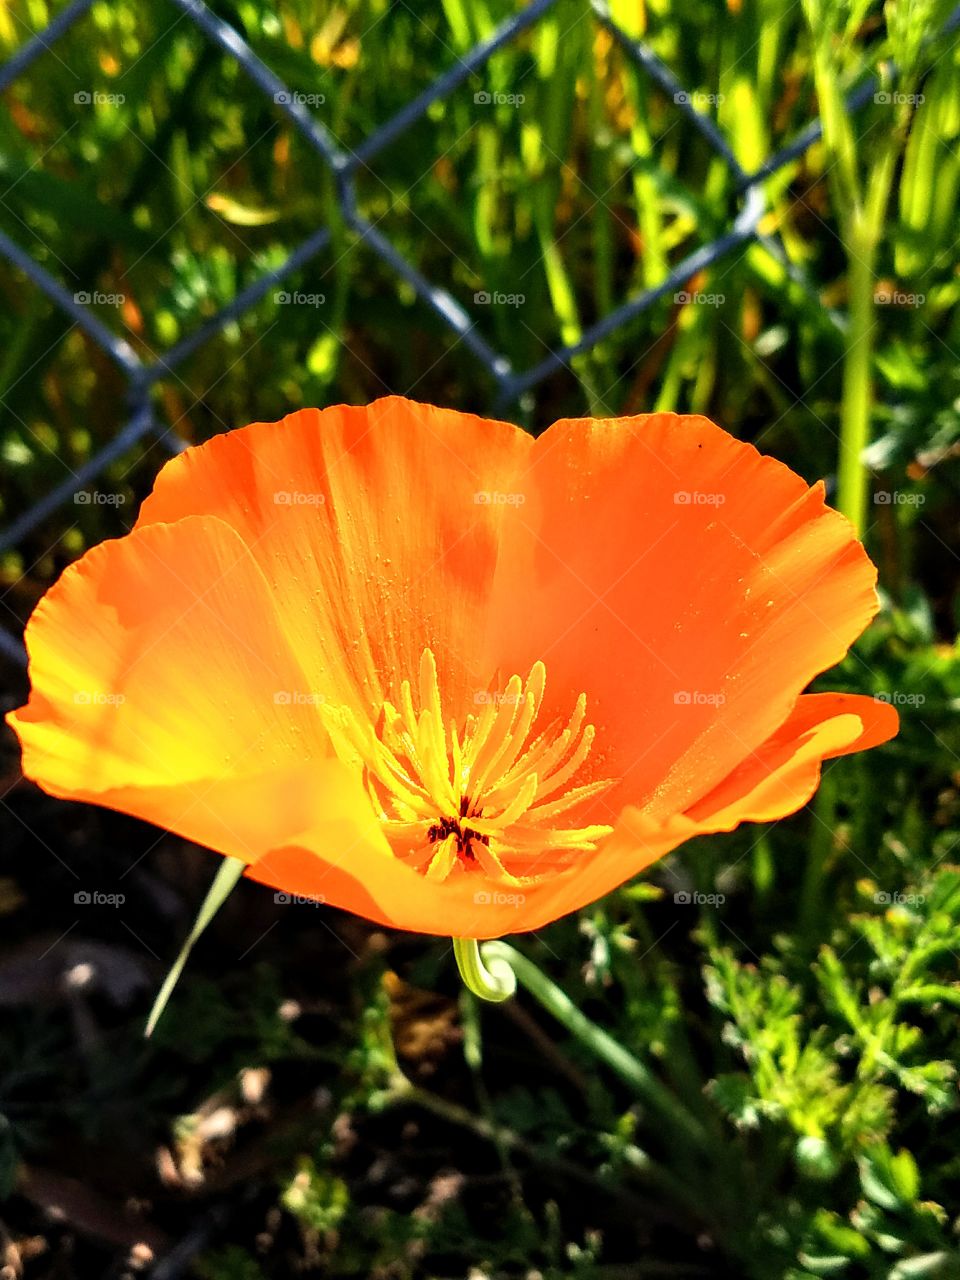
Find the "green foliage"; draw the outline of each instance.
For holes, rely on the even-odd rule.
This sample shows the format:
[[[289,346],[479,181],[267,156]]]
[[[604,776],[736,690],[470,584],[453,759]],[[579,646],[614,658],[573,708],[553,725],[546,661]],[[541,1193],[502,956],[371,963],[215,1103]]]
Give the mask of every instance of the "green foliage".
[[[126,298],[94,311],[148,360],[190,334],[319,225],[331,227],[332,243],[283,288],[324,297],[316,307],[277,304],[274,291],[160,381],[158,416],[187,440],[305,403],[370,399],[388,387],[476,409],[489,404],[492,388],[469,351],[342,224],[333,178],[279,110],[187,21],[172,24],[145,9],[97,5],[57,46],[63,75],[42,58],[9,90],[14,111],[0,123],[1,226],[69,286]],[[359,210],[427,276],[463,302],[483,334],[522,369],[640,288],[655,285],[681,256],[727,227],[739,203],[731,176],[664,94],[636,69],[572,0],[563,0],[528,33],[513,41],[358,175]],[[816,148],[769,179],[765,193],[787,260],[764,244],[722,260],[695,288],[724,297],[722,306],[676,306],[669,297],[607,339],[518,410],[534,428],[564,413],[661,407],[704,411],[743,434],[767,433],[765,443],[812,476],[834,469],[842,332],[824,296],[837,288],[830,221],[806,218],[794,188],[813,188],[833,166]],[[929,39],[944,6],[890,5],[885,38],[847,6],[829,20],[843,27],[830,83],[838,94],[892,54],[908,62],[900,92],[924,91],[920,106],[898,105],[896,134],[906,139],[903,182],[877,265],[892,294],[923,295],[922,306],[878,308],[874,317],[880,365],[925,400],[912,411],[899,393],[889,399],[927,431],[947,352],[928,335],[955,331],[956,291],[949,252],[956,134],[956,51]],[[346,0],[324,17],[308,6],[243,4],[224,13],[293,91],[322,97],[316,118],[351,149],[513,9],[507,0],[439,6],[421,16],[402,6]],[[779,2],[729,11],[709,42],[698,37],[717,15],[702,1],[678,9],[654,6],[645,19],[628,4],[615,16],[646,38],[692,92],[706,93],[742,164],[755,166],[802,127],[815,105],[814,51],[799,9]],[[11,411],[0,445],[10,468],[7,515],[34,499],[116,433],[125,412],[123,397],[102,394],[108,368],[91,377],[89,344],[12,273],[0,326],[0,388]],[[842,149],[856,149],[864,180],[892,121],[889,109],[871,104]],[[107,478],[132,504],[152,475],[153,461],[135,450]],[[109,511],[79,509],[74,551],[110,533]],[[55,521],[10,566],[11,577],[39,555],[35,573],[49,575]],[[522,306],[475,306],[476,291],[523,295]],[[523,103],[476,104],[476,92],[523,95]],[[77,87],[124,101],[77,104]],[[51,15],[42,2],[30,15],[37,27]],[[24,35],[14,22],[6,38],[11,47]],[[831,30],[817,9],[814,30]]]
[[[312,1160],[304,1157],[299,1160],[296,1173],[281,1194],[281,1202],[308,1230],[324,1233],[336,1230],[342,1223],[349,1207],[350,1195],[344,1180],[319,1172]]]

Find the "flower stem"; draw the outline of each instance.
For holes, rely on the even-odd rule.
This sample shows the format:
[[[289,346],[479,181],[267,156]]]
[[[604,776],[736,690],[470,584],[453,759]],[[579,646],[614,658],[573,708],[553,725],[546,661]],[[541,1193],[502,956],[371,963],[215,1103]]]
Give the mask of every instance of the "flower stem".
[[[670,1124],[674,1132],[683,1134],[692,1145],[703,1148],[709,1144],[708,1136],[701,1122],[685,1108],[681,1101],[636,1058],[617,1041],[587,1018],[561,989],[542,973],[536,965],[508,944],[501,941],[483,943],[481,963],[501,974],[505,968],[511,972],[514,988],[518,982],[577,1039],[636,1091],[649,1108]]]
[[[488,957],[488,965],[481,957],[477,940],[468,938],[452,938],[454,953],[464,985],[477,997],[492,1002],[501,1002],[511,997],[516,991],[517,979],[509,960]]]

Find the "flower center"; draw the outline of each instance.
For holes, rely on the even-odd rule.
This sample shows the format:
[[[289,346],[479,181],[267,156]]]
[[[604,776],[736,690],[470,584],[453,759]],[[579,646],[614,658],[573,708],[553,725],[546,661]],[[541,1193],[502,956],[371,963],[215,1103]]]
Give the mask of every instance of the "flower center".
[[[562,826],[568,812],[612,787],[612,779],[575,784],[596,738],[594,725],[585,724],[586,698],[581,692],[568,722],[556,721],[537,732],[534,728],[542,705],[546,679],[544,663],[536,661],[525,681],[514,674],[501,692],[478,695],[479,712],[468,714],[461,730],[454,720],[444,721],[434,654],[428,647],[421,653],[417,709],[410,680],[401,682],[397,706],[385,701],[376,725],[362,721],[349,708],[323,706],[324,719],[340,757],[363,771],[368,792],[395,854],[429,878],[444,881],[449,875],[478,870],[498,881],[517,885],[567,862],[578,851],[589,850],[613,828],[605,825]]]

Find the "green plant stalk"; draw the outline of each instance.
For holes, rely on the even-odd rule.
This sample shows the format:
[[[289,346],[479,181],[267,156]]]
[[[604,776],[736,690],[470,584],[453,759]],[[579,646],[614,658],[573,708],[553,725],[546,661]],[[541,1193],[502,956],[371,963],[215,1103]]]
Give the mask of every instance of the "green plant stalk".
[[[812,949],[821,934],[822,921],[825,917],[824,897],[837,817],[838,785],[831,769],[824,769],[819,787],[812,805],[812,824],[799,900],[796,926],[798,933]]]
[[[242,875],[247,865],[243,860],[225,856],[208,891],[191,931],[183,945],[156,998],[147,1020],[145,1036],[150,1037],[186,964],[193,947],[233,889]]]
[[[836,51],[829,35],[821,32],[814,53],[814,73],[828,154],[832,161],[832,181],[836,190],[848,268],[849,323],[843,369],[837,505],[852,522],[859,536],[865,529],[869,477],[862,457],[869,442],[873,402],[874,273],[898,157],[905,144],[906,130],[898,128],[887,131],[878,158],[865,177],[861,175],[853,126],[841,92],[839,69],[834,62]],[[807,18],[816,37],[818,27],[814,6],[808,6]]]
[[[485,942],[481,949],[482,959],[489,966],[506,964],[513,972],[517,981],[582,1044],[609,1067],[627,1084],[631,1086],[648,1107],[671,1126],[671,1131],[686,1138],[691,1145],[703,1149],[709,1147],[709,1138],[703,1126],[666,1087],[635,1057],[616,1040],[588,1019],[559,987],[555,984],[531,961],[507,943],[500,941]]]
[[[648,103],[633,79],[628,76],[625,82],[628,99],[636,114],[636,119],[630,129],[630,141],[632,152],[642,164],[634,166],[632,185],[641,248],[638,263],[640,280],[644,288],[654,287],[668,275],[668,252],[663,235],[663,215],[660,198],[656,183],[650,172],[642,167],[643,163],[651,163],[655,153],[654,145],[645,120]]]
[[[821,31],[814,48],[813,67],[827,153],[832,162],[831,176],[840,209],[847,212],[841,216],[842,236],[848,263],[849,326],[843,363],[837,505],[854,525],[858,534],[862,532],[866,509],[867,479],[862,457],[868,441],[872,403],[871,365],[872,347],[870,339],[873,323],[873,276],[875,252],[870,250],[855,139],[840,87],[840,77],[829,32]],[[807,19],[816,40],[819,19],[814,5],[807,5]]]
[[[538,237],[543,265],[551,301],[559,325],[562,343],[573,345],[583,336],[574,290],[553,232],[552,192],[549,184],[542,183],[533,193],[533,218]],[[587,397],[590,415],[596,417],[607,416],[591,365],[591,357],[587,352],[571,359],[571,365]]]
[[[840,439],[838,471],[838,506],[854,526],[859,537],[865,526],[869,478],[862,458],[869,441],[873,399],[872,373],[874,309],[873,297],[876,248],[865,235],[855,232],[849,237],[845,237],[848,254],[849,324],[843,368]]]
[[[850,117],[841,91],[839,70],[834,61],[835,53],[830,34],[821,30],[814,51],[813,65],[815,82],[823,126],[823,136],[827,151],[833,161],[834,182],[839,187],[840,207],[856,212],[861,206],[861,189],[856,142]],[[817,26],[814,19],[810,27],[816,38]]]
[[[607,315],[615,307],[614,286],[614,241],[611,212],[605,200],[599,195],[591,221],[595,264],[593,275],[595,304],[598,315]],[[594,73],[591,79],[589,106],[592,136],[598,136],[605,124],[603,86],[594,68]],[[591,185],[595,193],[605,193],[608,185],[607,178],[608,171],[603,150],[595,146],[590,153]]]
[[[897,158],[902,145],[899,134],[893,133],[869,176],[863,212],[856,211],[847,222],[844,238],[848,257],[849,323],[843,373],[838,481],[838,507],[853,523],[859,537],[864,532],[870,479],[862,456],[869,443],[874,396],[873,387],[874,280],[878,248],[881,241]]]
[[[667,360],[665,369],[661,379],[661,387],[653,406],[653,412],[668,412],[677,410],[680,405],[680,399],[684,370],[687,366],[689,353],[686,333],[679,329],[678,323],[677,336]]]

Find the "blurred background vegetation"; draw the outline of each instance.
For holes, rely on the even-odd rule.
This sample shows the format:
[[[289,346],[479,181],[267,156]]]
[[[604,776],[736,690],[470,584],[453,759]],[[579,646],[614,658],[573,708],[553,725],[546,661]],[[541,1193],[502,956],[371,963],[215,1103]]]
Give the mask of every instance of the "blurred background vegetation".
[[[518,945],[674,1094],[694,1122],[682,1132],[527,999],[481,1010],[459,990],[448,944],[380,931],[332,910],[275,904],[270,892],[241,883],[198,948],[153,1041],[142,1040],[144,1015],[215,870],[209,855],[121,815],[51,801],[20,779],[15,745],[5,729],[0,767],[0,1277],[267,1280],[295,1275],[613,1280],[651,1276],[918,1280],[960,1276],[957,1076],[960,939],[960,664],[957,659],[960,384],[956,207],[960,169],[960,54],[946,4],[820,0],[617,0],[610,12],[629,36],[643,37],[714,120],[747,173],[823,113],[826,134],[766,181],[763,238],[689,281],[498,412],[537,432],[561,414],[701,411],[812,479],[835,476],[846,437],[848,494],[865,487],[864,537],[881,570],[884,613],[842,668],[819,681],[896,701],[903,732],[883,750],[830,764],[816,800],[794,819],[688,845],[634,886]],[[169,449],[306,404],[366,401],[389,391],[484,413],[496,406],[496,386],[475,356],[343,220],[335,178],[280,110],[176,7],[99,2],[4,91],[0,125],[0,227],[98,317],[151,364],[323,225],[332,240],[281,288],[314,302],[261,301],[167,372],[151,392],[161,432],[114,460],[96,484],[113,501],[69,503],[0,557],[2,624],[15,633],[47,586],[86,546],[126,530]],[[585,3],[562,0],[357,172],[357,208],[423,275],[459,300],[489,343],[523,371],[729,228],[741,205],[736,177],[669,97],[633,66]],[[350,152],[516,9],[506,0],[217,1],[214,8]],[[8,525],[119,433],[130,413],[127,385],[114,363],[17,270],[0,262],[0,526]],[[0,52],[11,55],[60,10],[44,0],[0,2]],[[872,72],[878,93],[849,115],[843,98]],[[23,671],[4,670],[4,709],[22,700]],[[93,884],[123,904],[77,906],[74,894]],[[476,293],[522,295],[522,303],[478,304]]]

